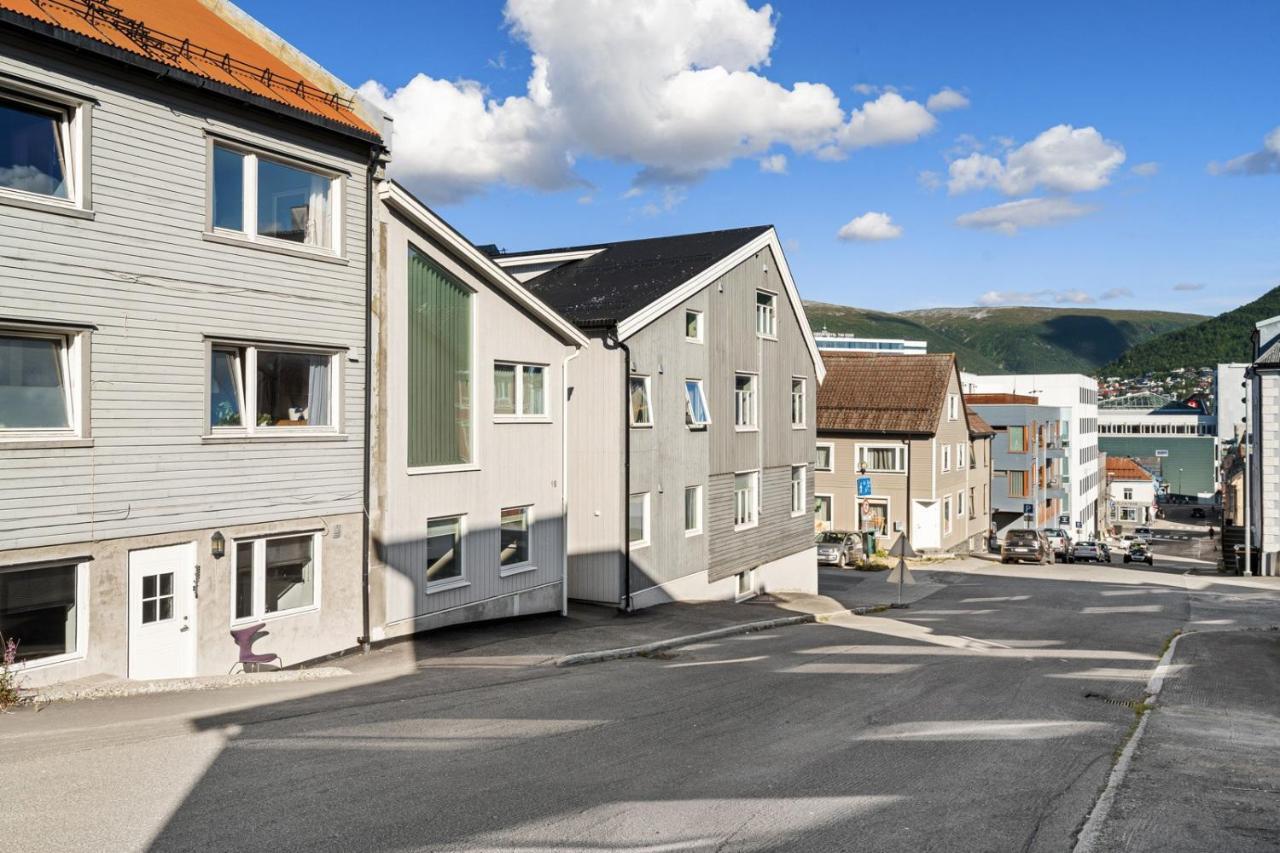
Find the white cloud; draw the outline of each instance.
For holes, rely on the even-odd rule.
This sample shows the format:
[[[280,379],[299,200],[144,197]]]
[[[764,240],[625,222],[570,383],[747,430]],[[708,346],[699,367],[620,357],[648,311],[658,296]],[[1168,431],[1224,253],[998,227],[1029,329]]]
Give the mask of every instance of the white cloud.
[[[1159,164],[1154,161],[1149,161],[1134,165],[1131,169],[1132,173],[1141,177],[1151,177],[1158,173],[1159,169]]]
[[[1135,295],[1131,289],[1123,287],[1116,287],[1107,290],[1099,295],[1099,299],[1104,301],[1122,298],[1131,298]]]
[[[845,241],[861,241],[870,242],[896,239],[902,236],[903,228],[899,225],[893,223],[889,214],[882,212],[868,212],[854,218],[840,228],[837,234],[838,238]]]
[[[867,96],[879,95],[885,92],[899,92],[898,87],[888,84],[883,85],[866,83],[853,84],[853,90],[860,95]]]
[[[1254,152],[1236,157],[1224,163],[1209,163],[1209,172],[1215,174],[1256,175],[1280,173],[1280,125],[1265,135],[1262,149]]]
[[[1204,289],[1205,285],[1202,283],[1191,283],[1185,282],[1181,283],[1175,284],[1172,289],[1179,292],[1192,292]]]
[[[786,174],[788,164],[787,157],[783,154],[778,153],[764,157],[759,161],[759,167],[762,172],[777,174]]]
[[[970,105],[969,99],[961,93],[948,87],[944,87],[943,89],[929,96],[926,102],[926,106],[929,111],[935,113],[966,108]]]
[[[923,170],[918,174],[917,179],[920,186],[929,191],[934,191],[940,188],[943,184],[942,177],[938,172],[930,170]]]
[[[1040,188],[1058,192],[1092,191],[1108,185],[1111,174],[1125,161],[1125,152],[1119,144],[1106,140],[1094,127],[1074,128],[1069,125],[1058,125],[1043,132],[1033,140],[1008,152],[1004,160],[980,153],[952,161],[949,167],[949,191],[954,194],[993,186],[1008,196],[1026,195]]]
[[[362,94],[394,118],[392,173],[432,201],[456,201],[496,184],[551,190],[586,185],[573,168],[577,157],[589,156],[637,166],[636,184],[659,186],[688,183],[739,158],[760,157],[776,145],[833,158],[862,147],[912,141],[935,127],[936,120],[923,105],[881,87],[877,98],[848,113],[830,87],[817,81],[782,85],[766,77],[778,21],[770,5],[752,8],[746,0],[596,0],[508,0],[503,13],[510,32],[532,52],[532,68],[524,94],[496,98],[475,80],[438,80],[420,73],[399,88],[371,80],[359,88]]]
[[[1057,304],[1073,304],[1082,305],[1093,304],[1096,300],[1086,292],[1076,289],[1054,290],[1049,288],[1033,291],[987,291],[977,298],[979,306],[990,307],[1050,302]]]
[[[963,227],[996,231],[1011,236],[1024,228],[1049,226],[1080,217],[1092,212],[1094,208],[1076,203],[1068,199],[1051,197],[1025,199],[1001,204],[964,214],[956,218],[956,224]]]
[[[662,191],[660,200],[647,203],[641,208],[641,213],[647,216],[656,216],[672,211],[682,203],[687,197],[687,192],[684,188],[676,186],[664,186]]]

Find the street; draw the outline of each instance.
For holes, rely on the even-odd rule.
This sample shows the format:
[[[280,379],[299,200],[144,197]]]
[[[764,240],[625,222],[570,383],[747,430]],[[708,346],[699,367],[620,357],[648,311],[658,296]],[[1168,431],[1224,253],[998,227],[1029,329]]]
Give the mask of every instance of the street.
[[[0,718],[5,805],[0,820],[6,849],[32,850],[349,849],[581,851],[764,850],[1070,850],[1135,722],[1148,679],[1174,632],[1280,625],[1280,589],[1261,580],[1221,577],[1192,557],[1199,544],[1172,539],[1158,547],[1155,568],[1095,565],[1003,566],[980,560],[953,561],[927,572],[940,589],[907,608],[728,638],[641,658],[570,668],[483,665],[477,659],[359,686],[297,685],[55,705]],[[1213,845],[1220,849],[1276,849],[1274,807],[1262,833]],[[1115,820],[1143,813],[1143,797],[1160,797],[1158,784],[1133,791],[1121,787]],[[879,583],[883,576],[824,570],[823,589],[837,595],[842,582]],[[1273,703],[1251,721],[1275,738]],[[1135,843],[1153,830],[1146,825],[1139,834],[1102,835]],[[1145,768],[1140,746],[1133,773]]]

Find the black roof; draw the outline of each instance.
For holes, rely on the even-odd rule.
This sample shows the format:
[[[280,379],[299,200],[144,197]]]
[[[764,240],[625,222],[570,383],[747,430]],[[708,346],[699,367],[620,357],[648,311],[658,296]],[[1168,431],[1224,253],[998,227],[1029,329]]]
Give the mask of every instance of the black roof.
[[[579,327],[597,327],[615,324],[657,300],[771,228],[767,225],[735,229],[524,252],[501,253],[496,258],[528,257],[533,260],[539,255],[597,249],[602,250],[590,257],[565,263],[524,283],[533,294]]]

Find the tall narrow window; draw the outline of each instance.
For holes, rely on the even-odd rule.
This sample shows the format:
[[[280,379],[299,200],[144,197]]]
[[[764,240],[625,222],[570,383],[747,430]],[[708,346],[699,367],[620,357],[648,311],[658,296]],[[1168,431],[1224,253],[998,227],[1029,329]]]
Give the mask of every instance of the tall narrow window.
[[[1027,494],[1027,472],[1018,470],[1010,470],[1008,473],[1008,492],[1010,497],[1025,497]]]
[[[943,532],[947,534],[952,533],[953,523],[952,500],[950,496],[946,496],[943,500],[943,505],[942,509],[943,515]]]
[[[244,423],[243,359],[240,349],[213,347],[210,369],[210,427],[242,427]]]
[[[72,427],[72,401],[68,338],[62,336],[30,335],[0,331],[0,439],[6,432],[68,430]]]
[[[684,498],[684,528],[687,536],[695,535],[702,532],[702,486],[686,486]]]
[[[805,512],[807,490],[806,489],[806,466],[791,466],[791,512],[793,516],[800,515]]]
[[[955,445],[955,451],[956,469],[961,470],[969,466],[967,455],[968,447],[965,443],[961,442]]]
[[[1021,453],[1027,451],[1025,428],[1022,426],[1009,426],[1007,429],[1008,451],[1012,453]]]
[[[977,509],[975,497],[976,495],[976,487],[970,487],[968,491],[968,496],[969,518],[974,520],[977,516]]]
[[[692,427],[702,427],[710,423],[710,419],[705,398],[702,380],[691,379],[685,381],[686,401],[686,423]]]
[[[960,400],[959,395],[952,394],[948,396],[948,418],[953,421],[959,419],[960,411]]]
[[[529,507],[502,508],[500,519],[500,549],[499,560],[501,568],[509,568],[530,563],[530,553],[529,538],[530,534]]]
[[[941,472],[947,472],[951,470],[951,445],[941,445]]]
[[[815,529],[820,532],[831,529],[832,525],[832,508],[831,497],[827,495],[815,495],[814,503]]]
[[[66,110],[26,100],[0,97],[0,189],[64,200],[72,200],[71,167],[73,162],[69,114]]]
[[[220,146],[214,146],[212,200],[213,227],[234,231],[244,231],[245,167],[246,155]]]
[[[956,502],[956,517],[964,517],[966,510],[966,494],[964,491],[956,492],[955,498]]]
[[[748,472],[736,474],[734,484],[735,529],[743,529],[754,526],[758,523],[759,501],[759,471]]]
[[[767,291],[756,291],[756,331],[759,336],[772,338],[776,336],[776,307],[777,295]]]
[[[702,343],[704,339],[703,336],[703,312],[691,309],[685,311],[685,324],[686,338],[689,342]]]
[[[427,527],[424,580],[428,586],[437,583],[463,579],[463,557],[462,516],[452,516],[428,519]]]
[[[641,547],[648,544],[650,532],[650,494],[648,492],[630,495],[628,505],[628,538],[632,547]]]
[[[468,464],[472,462],[472,291],[446,273],[415,248],[410,246],[408,260],[408,465],[415,467]]]
[[[629,380],[629,418],[631,426],[647,427],[652,426],[653,422],[650,394],[650,378],[646,376],[633,376]]]
[[[806,410],[807,406],[806,381],[802,378],[791,378],[791,422],[794,427],[804,427],[806,423]]]
[[[749,430],[757,428],[757,377],[752,374],[737,374],[735,378],[735,426],[739,429]]]

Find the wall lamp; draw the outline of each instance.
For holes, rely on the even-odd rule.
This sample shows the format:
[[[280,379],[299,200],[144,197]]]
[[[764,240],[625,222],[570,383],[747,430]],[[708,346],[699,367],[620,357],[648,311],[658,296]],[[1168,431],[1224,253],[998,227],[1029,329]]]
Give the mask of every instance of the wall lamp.
[[[220,531],[215,531],[211,537],[211,553],[214,559],[221,559],[225,554],[225,538]]]

